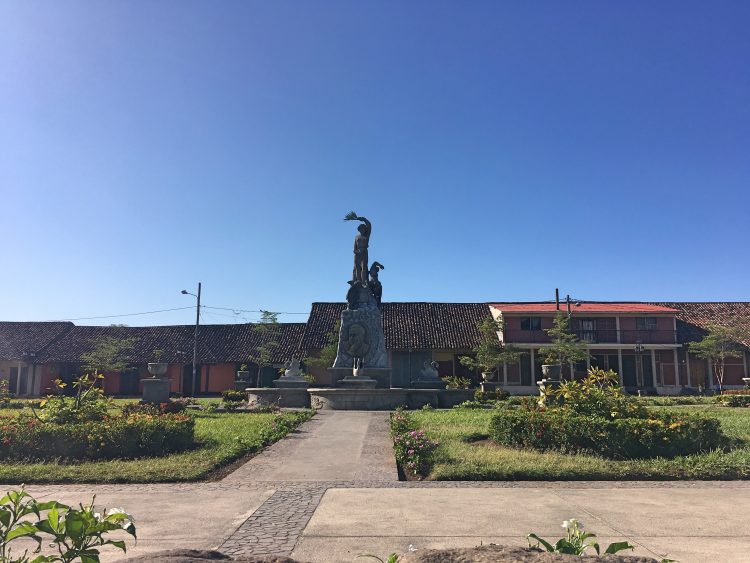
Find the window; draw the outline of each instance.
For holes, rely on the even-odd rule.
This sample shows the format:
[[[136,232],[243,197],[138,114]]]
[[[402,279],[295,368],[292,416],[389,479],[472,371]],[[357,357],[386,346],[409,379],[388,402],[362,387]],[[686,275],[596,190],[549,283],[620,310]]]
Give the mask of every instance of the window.
[[[541,330],[541,317],[521,317],[521,330],[530,331],[537,331]]]
[[[653,317],[641,317],[636,319],[636,330],[657,330],[657,319]]]

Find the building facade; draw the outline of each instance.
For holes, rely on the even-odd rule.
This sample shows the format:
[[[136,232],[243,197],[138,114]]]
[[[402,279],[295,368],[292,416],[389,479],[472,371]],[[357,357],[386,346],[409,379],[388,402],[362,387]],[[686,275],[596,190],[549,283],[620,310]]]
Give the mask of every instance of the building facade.
[[[194,382],[192,366],[194,325],[142,327],[78,326],[68,322],[0,322],[0,379],[7,380],[10,393],[21,398],[48,394],[57,378],[69,382],[83,371],[84,357],[106,338],[131,342],[123,357],[126,369],[105,375],[104,390],[111,395],[140,396],[143,379],[148,378],[147,363],[156,360],[155,351],[161,351],[162,361],[168,361],[172,392],[187,395],[212,395],[234,387],[235,373],[242,364],[248,364],[252,382],[269,387],[286,360],[319,355],[326,345],[346,303],[313,303],[307,323],[281,323],[278,345],[272,349],[272,365],[260,370],[248,360],[263,340],[252,324],[200,326],[196,377]],[[702,339],[711,324],[730,325],[750,322],[750,302],[721,303],[715,302],[688,303],[684,302],[642,303],[587,302],[570,304],[570,327],[587,348],[587,360],[564,368],[565,377],[582,377],[591,364],[617,372],[628,392],[672,394],[716,387],[712,377],[713,365],[686,352],[688,343]],[[477,325],[488,316],[500,321],[503,327],[497,338],[526,352],[517,364],[498,366],[497,381],[513,394],[535,394],[541,375],[540,349],[551,341],[545,330],[551,327],[557,310],[554,303],[525,302],[459,303],[392,302],[382,304],[382,321],[393,387],[411,387],[426,362],[437,361],[440,377],[458,376],[478,378],[460,362],[462,356],[470,355],[482,339]],[[743,386],[743,378],[750,377],[750,342],[746,342],[742,357],[727,360],[724,385],[730,388]],[[319,386],[332,384],[326,368],[308,368]],[[561,312],[569,314],[565,303]]]

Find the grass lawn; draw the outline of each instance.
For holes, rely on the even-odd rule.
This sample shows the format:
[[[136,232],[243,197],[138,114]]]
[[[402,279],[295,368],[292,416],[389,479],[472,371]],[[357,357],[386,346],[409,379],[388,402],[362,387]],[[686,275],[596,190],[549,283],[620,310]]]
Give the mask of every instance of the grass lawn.
[[[264,446],[264,437],[272,427],[275,414],[237,413],[212,413],[196,411],[195,437],[200,446],[192,450],[162,457],[127,460],[115,460],[69,463],[43,462],[19,463],[0,463],[0,483],[50,483],[73,482],[102,483],[194,481],[210,477],[213,472],[246,455],[257,451]],[[309,419],[313,411],[284,412],[283,417],[297,424]],[[0,415],[4,416],[21,411],[9,409],[2,409]]]
[[[744,444],[727,452],[717,452],[667,459],[615,461],[596,456],[567,454],[505,448],[481,439],[487,437],[492,410],[455,409],[448,411],[417,411],[410,413],[417,427],[425,431],[429,437],[440,442],[431,473],[427,478],[433,480],[597,480],[640,479],[750,479],[750,408],[730,408],[711,405],[695,406],[657,407],[652,408],[704,413],[719,419],[726,435],[742,440]]]

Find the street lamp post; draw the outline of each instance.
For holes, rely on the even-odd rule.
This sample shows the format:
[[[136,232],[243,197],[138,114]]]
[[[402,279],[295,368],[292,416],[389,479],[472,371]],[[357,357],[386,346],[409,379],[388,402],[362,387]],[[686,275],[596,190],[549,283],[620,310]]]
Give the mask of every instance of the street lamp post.
[[[182,294],[191,295],[197,298],[196,319],[194,337],[193,362],[192,365],[192,395],[196,396],[197,384],[197,360],[198,338],[199,329],[200,311],[201,281],[198,285],[197,295],[189,292],[183,289],[181,292]]]

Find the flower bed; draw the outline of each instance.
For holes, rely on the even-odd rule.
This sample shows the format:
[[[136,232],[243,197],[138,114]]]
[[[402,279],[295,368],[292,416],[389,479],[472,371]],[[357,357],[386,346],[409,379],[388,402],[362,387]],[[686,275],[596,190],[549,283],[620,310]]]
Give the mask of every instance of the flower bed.
[[[398,410],[391,415],[391,430],[394,446],[394,451],[396,459],[403,469],[413,475],[424,475],[428,473],[434,452],[439,444],[429,439],[424,432],[413,428],[413,424],[408,415],[401,410]]]
[[[724,446],[726,442],[717,419],[692,414],[676,413],[652,413],[642,418],[609,418],[593,415],[583,415],[557,408],[542,410],[503,410],[493,416],[490,423],[490,436],[497,443],[513,447],[529,447],[539,450],[557,450],[569,453],[589,452],[613,459],[630,459],[664,457],[668,458],[713,450]]]
[[[190,417],[178,414],[167,414],[156,416],[148,414],[132,414],[128,416],[108,417],[102,420],[62,424],[44,422],[31,418],[0,418],[0,459],[15,460],[87,459],[92,460],[157,456],[185,450],[194,444],[194,420]]]

